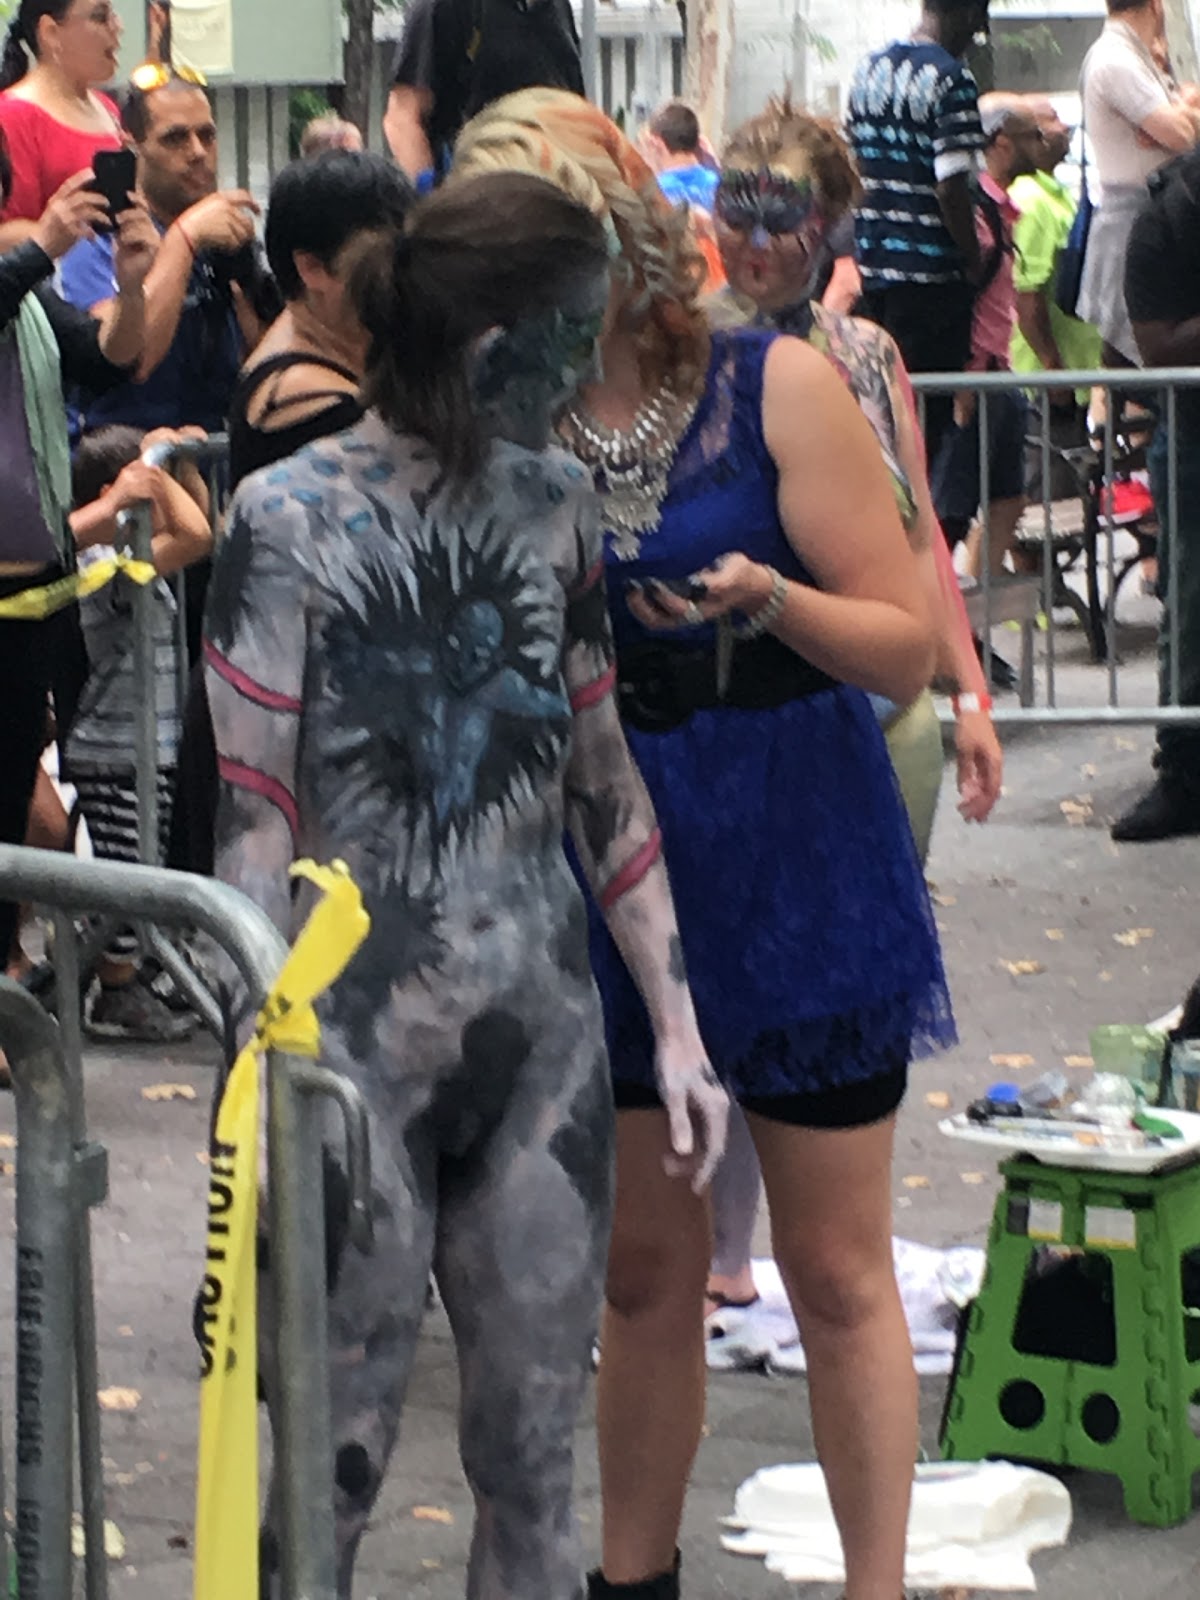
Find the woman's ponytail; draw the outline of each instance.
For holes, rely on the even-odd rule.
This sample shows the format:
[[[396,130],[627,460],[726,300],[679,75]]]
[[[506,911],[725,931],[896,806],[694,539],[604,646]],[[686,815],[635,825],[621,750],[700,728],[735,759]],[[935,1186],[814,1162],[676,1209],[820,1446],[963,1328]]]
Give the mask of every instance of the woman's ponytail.
[[[364,390],[367,400],[397,432],[416,432],[428,439],[449,475],[466,479],[478,468],[481,452],[480,433],[471,402],[467,357],[472,319],[461,307],[456,314],[440,280],[438,258],[441,272],[446,271],[445,250],[406,231],[371,242],[362,252],[352,283],[352,294],[369,343]]]
[[[61,24],[70,9],[72,0],[21,0],[5,37],[2,57],[0,61],[0,90],[7,89],[27,75],[31,57],[37,59],[39,49],[38,32],[41,19],[47,16]]]
[[[24,42],[24,25],[19,11],[12,21],[5,35],[3,53],[0,59],[0,90],[4,90],[21,80],[29,70],[29,59]]]

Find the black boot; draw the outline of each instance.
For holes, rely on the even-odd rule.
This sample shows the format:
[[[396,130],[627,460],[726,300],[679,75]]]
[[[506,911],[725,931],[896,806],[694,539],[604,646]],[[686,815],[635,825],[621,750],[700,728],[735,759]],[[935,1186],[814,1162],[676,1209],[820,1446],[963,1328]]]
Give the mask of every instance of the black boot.
[[[673,1569],[654,1578],[632,1583],[616,1584],[609,1583],[598,1569],[588,1575],[587,1600],[679,1600],[680,1588],[680,1556],[677,1550]]]
[[[1111,836],[1117,842],[1150,842],[1175,837],[1200,834],[1200,791],[1180,785],[1161,773],[1151,788],[1138,800],[1134,806],[1113,824]]]

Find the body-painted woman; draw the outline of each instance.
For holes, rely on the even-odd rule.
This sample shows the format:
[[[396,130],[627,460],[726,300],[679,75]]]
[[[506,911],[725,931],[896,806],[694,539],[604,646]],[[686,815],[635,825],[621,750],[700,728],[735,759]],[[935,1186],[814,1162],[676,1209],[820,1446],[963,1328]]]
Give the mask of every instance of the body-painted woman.
[[[359,313],[371,339],[366,392],[376,408],[357,426],[245,481],[215,576],[207,639],[208,674],[224,789],[218,828],[217,874],[254,897],[289,935],[304,913],[289,900],[287,868],[301,854],[347,861],[373,918],[370,937],[322,1008],[324,1059],[360,1087],[371,1115],[376,1246],[370,1259],[347,1247],[333,1261],[330,1319],[340,1597],[349,1597],[356,1551],[395,1440],[431,1267],[436,1273],[457,1342],[462,1383],[461,1454],[478,1510],[467,1592],[480,1600],[574,1600],[582,1585],[571,1510],[572,1436],[589,1361],[608,1238],[612,1108],[597,997],[588,966],[586,916],[560,844],[566,825],[655,1020],[661,1085],[674,1114],[676,1162],[701,1182],[721,1145],[725,1105],[698,1040],[652,808],[627,752],[613,700],[614,668],[590,486],[572,458],[546,448],[552,399],[591,358],[609,292],[608,250],[601,225],[540,180],[492,176],[422,202],[400,240],[370,250],[355,279]],[[496,417],[498,391],[519,400],[521,443],[488,441],[480,417]],[[277,1595],[268,1528],[266,1594]]]

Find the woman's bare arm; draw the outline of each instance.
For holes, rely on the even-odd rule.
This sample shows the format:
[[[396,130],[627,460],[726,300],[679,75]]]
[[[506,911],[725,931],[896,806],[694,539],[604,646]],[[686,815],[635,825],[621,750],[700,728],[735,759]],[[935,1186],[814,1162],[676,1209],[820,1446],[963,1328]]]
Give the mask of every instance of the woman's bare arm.
[[[928,684],[933,668],[934,640],[917,565],[900,522],[892,487],[876,440],[852,397],[829,364],[799,340],[777,339],[767,356],[763,404],[764,434],[779,472],[778,507],[785,534],[819,588],[790,584],[787,600],[772,631],[806,658],[835,677],[906,704]]]

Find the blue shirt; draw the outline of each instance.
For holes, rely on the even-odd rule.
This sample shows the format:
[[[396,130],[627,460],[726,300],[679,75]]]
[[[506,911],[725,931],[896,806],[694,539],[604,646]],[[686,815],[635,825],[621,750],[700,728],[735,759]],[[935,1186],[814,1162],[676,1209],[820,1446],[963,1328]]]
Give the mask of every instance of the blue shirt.
[[[942,220],[936,186],[959,172],[974,173],[985,141],[979,116],[977,85],[966,65],[937,44],[898,41],[868,56],[857,68],[850,92],[847,125],[866,193],[857,220],[856,240],[861,274],[867,287],[880,288],[893,283],[947,283],[964,281],[964,260]]]
[[[691,166],[665,170],[659,176],[660,186],[670,202],[675,205],[685,203],[697,206],[709,212],[713,211],[719,179],[718,174],[699,162]]]
[[[229,290],[214,274],[211,258],[201,252],[193,268],[176,334],[164,360],[144,382],[128,381],[99,396],[72,389],[68,409],[73,443],[81,432],[117,423],[146,430],[195,424],[210,432],[222,431],[245,350]],[[117,293],[111,236],[79,242],[62,260],[59,270],[60,291],[66,300],[86,311]]]

